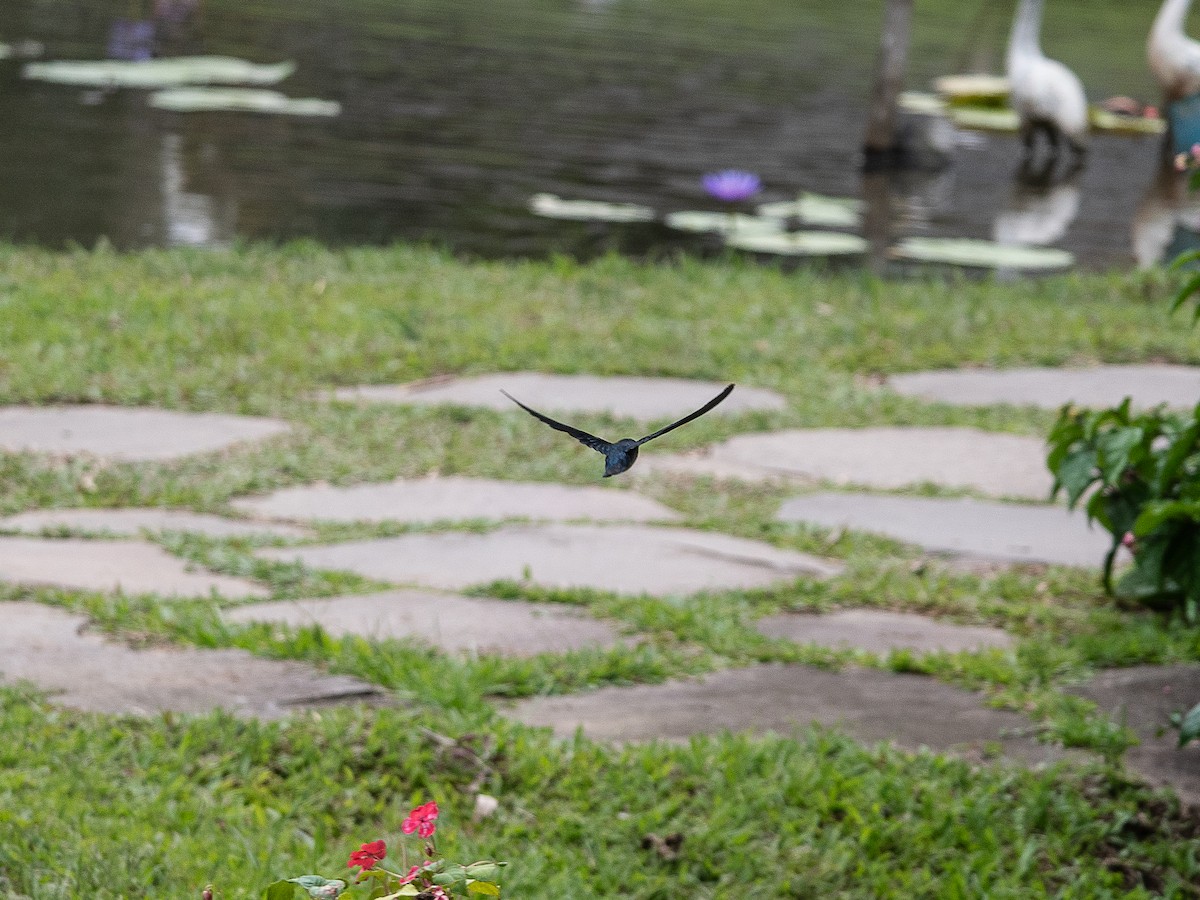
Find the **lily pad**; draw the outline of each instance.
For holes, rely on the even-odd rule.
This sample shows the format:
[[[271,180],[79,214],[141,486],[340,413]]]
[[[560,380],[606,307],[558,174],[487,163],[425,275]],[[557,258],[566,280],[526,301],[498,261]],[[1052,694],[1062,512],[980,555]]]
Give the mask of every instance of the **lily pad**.
[[[944,99],[934,94],[915,91],[904,91],[898,96],[898,107],[905,112],[928,115],[944,114],[948,105]]]
[[[1075,259],[1070,252],[1059,249],[998,244],[990,241],[967,239],[914,237],[906,239],[889,250],[889,255],[895,258],[981,268],[1007,268],[1027,271],[1061,269],[1072,265]]]
[[[777,218],[769,218],[741,213],[730,213],[710,211],[681,211],[668,214],[664,219],[667,226],[678,230],[699,233],[714,233],[728,235],[743,234],[781,233],[783,229],[782,221]]]
[[[149,102],[152,107],[179,112],[216,111],[237,111],[304,116],[335,116],[341,113],[341,106],[339,102],[310,98],[292,98],[275,91],[259,89],[193,87],[156,91],[150,95]]]
[[[953,124],[964,129],[987,131],[1014,132],[1019,131],[1019,119],[1016,112],[1008,108],[973,106],[950,106],[949,111]]]
[[[195,56],[133,61],[109,60],[63,60],[29,63],[21,70],[24,78],[62,84],[93,87],[120,87],[152,89],[191,85],[218,84],[275,84],[287,77],[295,70],[295,63],[290,61],[273,64],[256,64],[238,58],[215,56]]]
[[[857,235],[828,231],[801,231],[797,232],[747,232],[730,235],[726,241],[729,246],[753,252],[794,256],[826,256],[860,254],[866,251],[868,244],[865,239]]]
[[[549,218],[582,221],[598,221],[620,223],[649,222],[655,219],[655,211],[648,207],[635,204],[621,204],[588,200],[566,200],[550,193],[540,193],[531,198],[529,206],[532,212],[537,215]]]
[[[861,211],[863,205],[861,201],[853,198],[837,198],[805,193],[796,201],[786,201],[764,204],[758,207],[757,211],[760,217],[771,219],[797,218],[805,224],[821,227],[858,227]]]
[[[1005,101],[1010,94],[1011,88],[1008,78],[998,75],[975,73],[943,76],[934,80],[934,89],[950,103],[996,104]]]
[[[1166,121],[1161,118],[1151,118],[1136,116],[1119,115],[1098,107],[1089,107],[1089,123],[1093,129],[1109,133],[1138,135],[1143,134],[1160,134],[1166,131]]]

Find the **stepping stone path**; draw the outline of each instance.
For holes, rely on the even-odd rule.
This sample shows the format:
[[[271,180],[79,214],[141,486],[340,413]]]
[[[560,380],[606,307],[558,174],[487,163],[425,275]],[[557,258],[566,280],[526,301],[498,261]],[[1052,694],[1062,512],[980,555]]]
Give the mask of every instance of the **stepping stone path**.
[[[1069,402],[1085,407],[1106,407],[1118,405],[1125,396],[1132,396],[1134,406],[1149,407],[1162,403],[1174,407],[1191,409],[1200,401],[1200,367],[1173,365],[1111,365],[1080,369],[1022,368],[1003,370],[972,369],[909,373],[890,377],[886,384],[893,391],[922,399],[967,406],[1008,404],[1057,409]]]
[[[671,378],[653,378],[622,376],[556,375],[533,372],[512,372],[480,376],[439,378],[399,385],[371,385],[335,390],[334,397],[341,400],[360,400],[408,405],[451,405],[481,407],[503,411],[520,410],[499,391],[505,390],[528,405],[547,413],[602,413],[642,420],[674,419],[698,408],[718,394],[728,383]],[[786,400],[775,391],[739,385],[729,397],[713,410],[711,414],[733,414],[753,410],[779,410],[786,406]]]
[[[1116,721],[1129,726],[1138,734],[1141,744],[1127,751],[1124,760],[1126,765],[1153,785],[1172,787],[1185,803],[1200,804],[1200,743],[1195,742],[1183,748],[1178,747],[1178,733],[1170,724],[1171,713],[1185,713],[1200,700],[1200,665],[1175,665],[1171,666],[1140,666],[1103,672],[1073,692],[1093,701]]]
[[[250,522],[181,510],[149,508],[82,508],[37,510],[0,519],[0,530],[38,533],[49,530],[64,530],[134,536],[144,533],[180,532],[197,533],[212,537],[272,537],[303,538],[312,534],[310,530],[288,525]]]
[[[257,441],[286,432],[290,426],[283,421],[229,414],[181,412],[156,409],[82,405],[54,407],[0,407],[0,451],[66,455],[85,454],[121,462],[163,461],[225,449],[238,443]]]
[[[972,489],[988,495],[1048,499],[1053,480],[1045,465],[1045,440],[1032,437],[987,432],[970,428],[877,427],[853,429],[806,429],[734,437],[699,453],[650,457],[640,464],[642,473],[663,472],[730,477],[751,481],[791,478],[893,490],[930,482],[944,487]]]
[[[256,555],[271,560],[298,560],[312,568],[351,571],[369,578],[453,590],[499,580],[525,581],[548,588],[593,588],[621,593],[675,594],[711,590],[762,587],[803,577],[825,578],[841,571],[836,565],[759,542],[696,530],[633,525],[619,526],[552,525],[544,526],[512,526],[483,534],[463,533],[415,534],[322,546],[262,549]]]
[[[1020,505],[965,499],[927,498],[828,492],[795,497],[783,503],[777,515],[780,520],[836,528],[849,528],[875,533],[920,546],[927,550],[963,556],[1026,563],[1044,563],[1099,568],[1111,544],[1108,534],[1099,526],[1089,527],[1083,511],[1068,511],[1065,507]]]
[[[117,714],[155,715],[162,712],[203,713],[220,707],[247,716],[274,719],[293,709],[379,697],[378,689],[353,677],[325,675],[303,663],[262,659],[236,649],[210,650],[156,647],[136,650],[85,629],[87,618],[56,608],[29,602],[0,602],[0,681],[28,680],[42,690],[54,692],[54,702],[81,710]]]
[[[319,625],[332,636],[358,635],[369,639],[414,638],[435,645],[448,652],[491,653],[520,656],[614,645],[619,639],[616,629],[575,609],[558,604],[516,602],[413,590],[403,590],[367,595],[354,595],[329,599],[272,602],[239,607],[223,612],[230,622],[269,622],[294,628]]]
[[[1031,763],[1059,759],[1064,752],[1028,737],[1032,724],[1019,714],[986,707],[978,696],[924,676],[851,668],[838,673],[803,665],[763,665],[717,672],[699,679],[629,687],[608,687],[582,695],[541,697],[519,702],[507,714],[528,725],[551,727],[559,737],[571,737],[579,727],[593,739],[631,742],[664,739],[681,741],[694,735],[719,733],[723,730],[789,733],[813,723],[842,727],[857,739],[869,743],[890,740],[907,749],[926,747],[940,751],[979,751],[994,743],[1009,757]]]
[[[659,502],[630,491],[590,487],[572,487],[554,484],[509,482],[456,476],[415,480],[399,480],[382,484],[365,484],[341,488],[322,485],[291,488],[263,497],[233,501],[233,507],[255,515],[293,520],[350,522],[357,521],[398,521],[412,523],[452,520],[520,518],[562,521],[587,519],[595,521],[616,520],[642,521],[678,519],[678,514]]]
[[[0,580],[24,584],[96,591],[121,591],[130,595],[149,593],[175,597],[204,597],[214,592],[226,598],[258,597],[268,595],[267,589],[241,578],[188,570],[189,564],[151,543],[131,540],[46,539],[27,537],[0,537]]]
[[[845,609],[825,614],[787,613],[764,617],[755,623],[756,630],[768,637],[788,639],[796,643],[855,649],[884,655],[893,650],[907,650],[919,652],[950,652],[975,651],[993,648],[1008,649],[1014,644],[1010,635],[998,628],[959,625],[930,619],[920,615],[868,609]]]

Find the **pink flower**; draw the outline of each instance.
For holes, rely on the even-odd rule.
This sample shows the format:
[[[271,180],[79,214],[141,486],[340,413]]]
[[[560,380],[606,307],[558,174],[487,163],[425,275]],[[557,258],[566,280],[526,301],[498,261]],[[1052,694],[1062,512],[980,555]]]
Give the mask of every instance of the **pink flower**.
[[[1136,551],[1136,538],[1132,531],[1127,531],[1123,536],[1120,543],[1131,551]]]
[[[400,879],[400,884],[403,885],[411,883],[421,871],[422,867],[417,865],[415,865],[410,868],[408,872],[404,877]]]
[[[365,871],[372,868],[386,857],[386,844],[382,839],[361,845],[359,850],[352,853],[347,864],[351,868],[358,867]]]
[[[420,837],[427,838],[433,835],[436,829],[435,823],[439,813],[438,807],[436,802],[431,801],[413,809],[402,824],[402,832],[409,835],[415,831]]]

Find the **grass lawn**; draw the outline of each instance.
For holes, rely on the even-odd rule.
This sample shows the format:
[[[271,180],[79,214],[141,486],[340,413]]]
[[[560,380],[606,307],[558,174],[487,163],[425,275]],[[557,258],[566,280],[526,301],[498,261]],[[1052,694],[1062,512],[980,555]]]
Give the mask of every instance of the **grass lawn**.
[[[222,898],[256,897],[272,879],[314,871],[338,878],[352,849],[379,836],[394,840],[409,805],[436,798],[445,810],[440,833],[451,856],[507,858],[506,895],[519,898],[632,897],[1188,897],[1200,895],[1200,826],[1171,798],[1128,783],[1118,765],[1129,734],[1063,690],[1098,667],[1200,659],[1200,632],[1146,613],[1114,608],[1091,574],[1043,565],[965,572],[883,539],[775,523],[780,490],[663,477],[638,486],[684,514],[685,523],[844,560],[845,577],[773,590],[658,599],[491,584],[479,593],[585,605],[646,637],[639,646],[510,660],[447,657],[412,643],[333,639],[319,631],[224,626],[215,603],[0,587],[0,599],[41,601],[88,613],[102,628],[140,640],[243,647],[263,655],[312,660],[385,686],[406,702],[388,709],[332,709],[269,725],[218,716],[119,720],[56,709],[21,686],[0,691],[0,898],[194,897],[211,880]],[[0,453],[0,514],[42,506],[170,505],[223,513],[233,496],[316,480],[339,484],[439,473],[597,484],[597,456],[519,412],[330,404],[313,395],[321,387],[513,369],[694,377],[776,388],[789,398],[786,411],[702,418],[654,450],[680,450],[741,433],[788,427],[881,424],[967,425],[1042,437],[1054,414],[1017,408],[959,409],[887,395],[873,386],[880,374],[934,367],[1200,360],[1200,336],[1166,311],[1173,282],[1162,274],[1070,276],[1017,284],[942,278],[886,283],[865,276],[788,272],[735,260],[648,265],[623,260],[471,263],[417,248],[331,250],[300,244],[219,252],[57,253],[0,246],[0,403],[100,402],[273,415],[293,422],[293,433],[256,447],[174,463],[105,465]],[[998,704],[1028,711],[1050,739],[1092,749],[1109,762],[1035,772],[859,746],[830,731],[770,738],[716,737],[678,745],[615,749],[579,740],[564,744],[495,716],[494,699],[659,680],[769,659],[918,671],[985,692]],[[873,605],[1004,627],[1019,639],[1015,652],[873,656],[801,648],[761,637],[751,623],[771,611]],[[256,576],[280,598],[375,590],[370,581],[255,560],[253,539],[163,538],[169,549],[224,573]],[[645,834],[684,834],[678,860],[641,848]],[[500,798],[500,812],[478,824],[469,819],[476,788]],[[403,527],[326,526],[320,539],[396,533]],[[579,426],[612,434],[636,431],[632,422],[580,415]]]

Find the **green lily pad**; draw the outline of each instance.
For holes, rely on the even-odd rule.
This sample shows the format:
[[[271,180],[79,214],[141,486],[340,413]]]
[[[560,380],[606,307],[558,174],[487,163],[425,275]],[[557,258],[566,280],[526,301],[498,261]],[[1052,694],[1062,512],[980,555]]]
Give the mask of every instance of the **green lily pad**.
[[[555,195],[547,193],[539,193],[530,199],[530,209],[534,214],[549,218],[582,221],[596,221],[621,223],[649,222],[655,219],[655,211],[649,207],[633,204],[619,204],[600,201],[584,200],[565,200]]]
[[[764,204],[756,208],[759,216],[771,219],[798,218],[803,224],[821,227],[858,227],[863,203],[857,199],[828,197],[810,193],[803,193],[796,201],[786,201]]]
[[[341,112],[341,106],[339,102],[310,98],[292,98],[275,91],[259,89],[193,87],[156,91],[150,95],[149,102],[152,107],[179,112],[216,111],[237,111],[304,116],[336,116]]]
[[[714,233],[728,235],[738,234],[779,233],[783,231],[782,221],[777,218],[769,218],[738,213],[729,213],[710,211],[681,211],[668,214],[665,218],[665,225],[678,230],[699,233]]]
[[[64,60],[28,63],[21,72],[24,78],[62,84],[92,87],[120,87],[152,89],[191,85],[216,84],[275,84],[289,76],[295,69],[295,63],[288,61],[275,64],[257,64],[231,57],[209,56],[197,56],[131,61],[108,60],[90,61]]]
[[[978,73],[943,76],[934,80],[934,89],[950,103],[964,103],[981,105],[988,104],[994,105],[1006,101],[1012,88],[1007,77],[997,75]]]
[[[990,241],[967,239],[914,237],[906,239],[889,250],[889,255],[895,258],[981,268],[1008,268],[1028,271],[1060,269],[1071,266],[1074,262],[1073,254],[1061,249],[998,244]]]
[[[729,247],[760,253],[795,256],[827,256],[861,254],[867,250],[868,242],[858,235],[828,231],[800,231],[796,232],[747,232],[730,235],[726,241]]]
[[[907,112],[928,115],[944,114],[948,105],[944,99],[934,94],[915,91],[904,91],[899,96],[897,101],[900,109]]]
[[[965,129],[986,131],[1015,132],[1019,130],[1019,119],[1016,112],[1008,108],[972,106],[952,106],[949,110],[952,124]]]
[[[1138,135],[1143,134],[1160,134],[1166,131],[1166,121],[1161,118],[1152,118],[1133,116],[1118,115],[1098,107],[1089,107],[1089,123],[1093,129],[1109,133]]]

